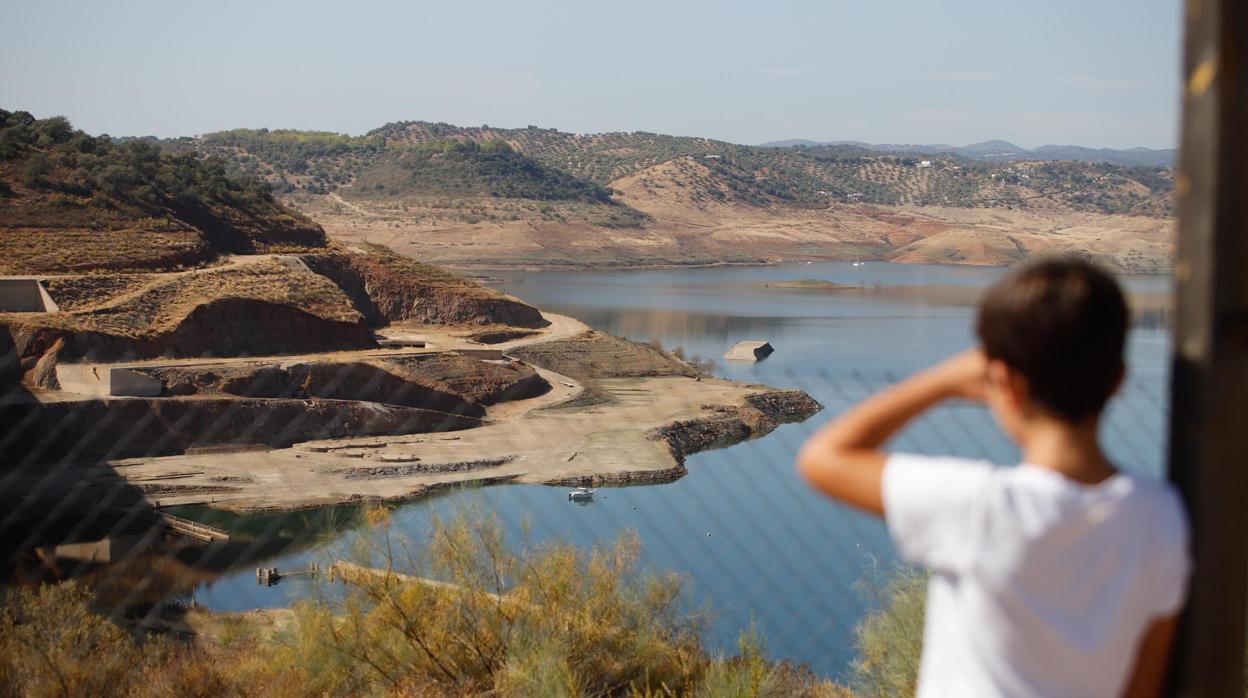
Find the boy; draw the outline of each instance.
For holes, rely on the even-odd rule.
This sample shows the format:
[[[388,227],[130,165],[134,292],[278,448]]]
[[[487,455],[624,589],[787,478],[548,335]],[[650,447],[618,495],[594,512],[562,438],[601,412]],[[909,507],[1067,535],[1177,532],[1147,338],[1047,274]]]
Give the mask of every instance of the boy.
[[[1170,486],[1118,472],[1098,447],[1099,414],[1124,377],[1123,351],[1128,315],[1121,291],[1111,277],[1088,263],[1056,259],[1032,264],[1007,277],[985,295],[976,325],[981,349],[963,353],[873,396],[843,414],[812,437],[799,453],[798,468],[813,488],[882,517],[901,557],[931,570],[918,696],[948,698],[988,696],[1152,696],[1160,693],[1189,569],[1186,519],[1179,499]],[[983,462],[885,453],[880,447],[909,421],[945,399],[985,401],[1001,427],[1022,448],[1023,464],[999,469]]]

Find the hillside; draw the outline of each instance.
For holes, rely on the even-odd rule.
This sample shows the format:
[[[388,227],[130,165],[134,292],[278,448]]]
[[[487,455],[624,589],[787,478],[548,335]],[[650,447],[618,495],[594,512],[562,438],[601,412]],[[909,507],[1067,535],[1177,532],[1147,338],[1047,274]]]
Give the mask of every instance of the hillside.
[[[29,113],[0,110],[0,274],[102,269],[161,269],[202,265],[225,253],[295,252],[323,248],[328,243],[323,230],[312,221],[275,201],[263,180],[228,177],[223,162],[201,159],[193,151],[173,156],[142,140],[119,144],[106,137],[93,137],[75,129],[63,118],[36,120]]]
[[[904,260],[1009,264],[1040,250],[1071,249],[1127,271],[1168,269],[1171,255],[1167,236],[1173,211],[1173,172],[1168,168],[1026,158],[1029,152],[1005,142],[990,141],[939,154],[920,153],[918,146],[885,147],[848,143],[786,148],[742,146],[708,139],[635,132],[576,134],[541,128],[464,127],[415,121],[390,123],[361,137],[285,131],[232,131],[162,144],[172,152],[189,148],[219,158],[234,176],[266,179],[293,206],[322,223],[337,238],[385,244],[406,255],[455,265],[624,266],[868,257]],[[918,244],[937,232],[947,234],[932,243]]]
[[[193,144],[197,149],[221,157],[238,176],[270,176],[278,190],[295,188],[312,193],[335,189],[347,197],[396,199],[406,196],[489,197],[547,201],[611,202],[609,187],[619,180],[676,159],[695,159],[719,169],[718,178],[736,180],[735,195],[745,203],[821,205],[838,202],[889,205],[934,205],[976,208],[1031,208],[1056,204],[1073,211],[1109,214],[1171,215],[1173,174],[1166,168],[1018,159],[1012,156],[1028,152],[1006,142],[990,141],[958,149],[981,160],[946,152],[921,159],[914,151],[882,152],[847,143],[791,148],[741,146],[713,140],[637,132],[581,135],[540,128],[505,129],[410,122],[391,123],[358,138],[309,133],[302,141],[291,131],[211,133]],[[983,161],[997,154],[1011,154],[1008,162]]]
[[[973,160],[1013,161],[1018,160],[1057,161],[1072,161],[1090,163],[1104,163],[1132,167],[1173,167],[1176,162],[1176,151],[1172,149],[1131,148],[1127,149],[1093,148],[1071,145],[1045,145],[1030,150],[1005,141],[995,140],[963,146],[943,144],[875,144],[853,141],[822,142],[806,139],[786,139],[764,143],[758,147],[775,148],[805,148],[835,146],[849,146],[875,152],[899,154],[935,155],[950,154]]]
[[[360,169],[355,184],[345,190],[357,197],[421,195],[464,197],[491,197],[545,201],[579,201],[587,203],[610,203],[610,191],[604,187],[577,178],[563,171],[546,166],[518,152],[502,141],[477,141],[444,140],[401,149],[392,149],[380,160]]]

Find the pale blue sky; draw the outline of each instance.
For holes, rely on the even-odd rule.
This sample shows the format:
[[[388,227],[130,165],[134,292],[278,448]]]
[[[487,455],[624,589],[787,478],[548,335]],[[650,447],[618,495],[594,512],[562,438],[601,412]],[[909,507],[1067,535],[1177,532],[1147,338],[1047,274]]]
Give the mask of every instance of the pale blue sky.
[[[644,130],[752,143],[785,138],[963,144],[998,137],[1029,147],[1052,143],[1113,147],[1172,147],[1177,137],[1180,0],[774,0],[746,2],[543,0],[519,1],[263,2],[0,0],[0,107],[65,115],[86,131],[116,135],[188,135],[235,127],[284,127],[360,133],[393,120],[431,120],[467,125],[540,126],[579,132]]]

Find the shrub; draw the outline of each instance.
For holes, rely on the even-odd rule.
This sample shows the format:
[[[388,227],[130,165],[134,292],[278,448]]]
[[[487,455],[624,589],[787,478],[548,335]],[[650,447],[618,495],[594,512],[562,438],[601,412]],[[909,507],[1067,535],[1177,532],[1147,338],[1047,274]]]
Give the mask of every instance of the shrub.
[[[3,608],[0,612],[0,694],[9,695],[105,696],[124,695],[129,676],[139,657],[136,646],[128,635],[107,619],[92,612],[88,609],[89,592],[73,582],[33,590],[11,589],[3,592]]]
[[[858,698],[901,698],[915,694],[922,648],[927,579],[927,574],[908,568],[898,568],[886,580],[873,579],[869,581],[869,590],[878,602],[877,608],[865,616],[855,630],[857,655],[851,668],[851,687]]]
[[[48,157],[43,153],[39,152],[31,155],[24,166],[22,168],[20,177],[23,184],[32,187],[39,186],[43,181],[44,176],[50,171],[51,165]]]
[[[271,696],[346,695],[462,696],[779,696],[851,698],[845,689],[819,679],[805,668],[767,660],[763,641],[752,629],[741,637],[738,657],[713,659],[701,648],[699,620],[682,609],[680,577],[643,572],[638,566],[639,543],[634,535],[588,552],[563,543],[511,548],[497,518],[469,511],[435,523],[427,543],[412,551],[389,531],[388,513],[379,509],[366,514],[373,525],[383,527],[380,545],[360,555],[375,566],[338,566],[334,574],[348,587],[339,601],[313,600],[298,603],[286,622],[265,627],[253,617],[206,618],[218,631],[188,641],[152,634],[137,640],[89,608],[90,594],[75,583],[4,592],[0,614],[0,695],[197,696],[266,694]],[[395,573],[400,566],[422,576]]]

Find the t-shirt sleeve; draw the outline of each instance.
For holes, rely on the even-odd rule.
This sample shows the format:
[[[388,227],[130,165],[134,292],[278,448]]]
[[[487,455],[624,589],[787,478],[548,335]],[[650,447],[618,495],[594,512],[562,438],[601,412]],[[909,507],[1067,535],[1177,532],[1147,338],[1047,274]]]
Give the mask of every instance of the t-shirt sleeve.
[[[1164,524],[1157,536],[1162,544],[1155,547],[1160,553],[1155,574],[1155,588],[1153,614],[1155,618],[1172,616],[1180,611],[1186,599],[1192,564],[1191,558],[1188,522],[1185,509],[1178,495],[1172,488],[1166,487],[1161,506],[1162,512],[1155,520]]]
[[[964,566],[968,552],[974,550],[974,542],[970,540],[980,503],[992,476],[993,466],[985,462],[955,458],[922,456],[907,454],[891,454],[885,464],[882,481],[882,496],[885,522],[894,545],[903,559],[911,563],[923,565],[937,571],[953,571]]]

